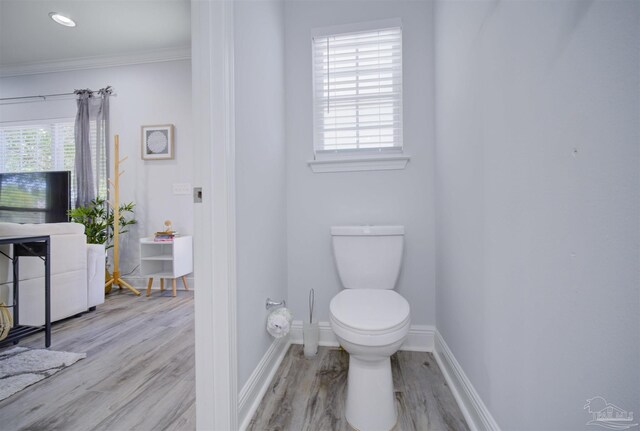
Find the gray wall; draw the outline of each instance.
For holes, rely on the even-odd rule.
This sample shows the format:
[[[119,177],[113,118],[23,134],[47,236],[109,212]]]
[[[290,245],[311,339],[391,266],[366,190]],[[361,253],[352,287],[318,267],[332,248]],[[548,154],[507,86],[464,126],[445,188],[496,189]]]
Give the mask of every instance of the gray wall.
[[[236,119],[237,261],[238,389],[242,388],[273,340],[265,330],[267,312],[264,305],[266,298],[281,299],[287,297],[286,276],[286,211],[285,178],[284,103],[284,30],[282,1],[237,1],[235,5],[235,87]]]
[[[297,319],[305,318],[308,312],[307,300],[310,287],[316,290],[316,314],[320,320],[328,321],[329,300],[341,290],[330,247],[330,226],[342,224],[401,224],[406,226],[405,259],[397,290],[408,299],[412,308],[412,322],[416,324],[434,324],[435,279],[433,154],[434,150],[433,51],[432,3],[415,1],[368,2],[356,1],[290,1],[285,3],[286,72],[287,199],[288,285],[290,305]],[[312,125],[311,28],[398,17],[403,20],[404,76],[404,135],[405,151],[413,157],[405,170],[338,173],[312,173],[306,163],[313,158]]]
[[[503,430],[583,429],[590,416],[582,408],[587,399],[598,395],[628,411],[640,412],[639,343],[640,182],[639,79],[640,3],[627,1],[504,2],[440,2],[436,5],[437,171],[437,328]]]

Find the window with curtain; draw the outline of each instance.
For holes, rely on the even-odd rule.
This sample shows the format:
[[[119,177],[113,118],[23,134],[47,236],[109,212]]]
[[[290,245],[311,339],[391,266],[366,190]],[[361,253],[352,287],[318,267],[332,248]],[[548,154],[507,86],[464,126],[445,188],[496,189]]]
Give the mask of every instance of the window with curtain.
[[[75,165],[75,156],[74,119],[58,119],[35,122],[22,123],[0,124],[0,172],[35,172],[67,170],[71,172],[71,201],[73,206],[76,198]],[[98,192],[98,196],[106,197],[106,166],[101,166],[96,170],[95,159],[93,163],[94,169],[103,179],[101,188]],[[90,137],[92,148],[92,155],[95,155],[96,145],[95,127],[93,127]]]
[[[402,137],[402,32],[399,20],[393,20],[392,25],[375,28],[376,23],[354,25],[352,29],[342,27],[339,32],[329,33],[325,30],[317,30],[312,39],[314,126],[314,150],[316,157],[354,154],[359,155],[375,153],[401,153],[403,144]]]

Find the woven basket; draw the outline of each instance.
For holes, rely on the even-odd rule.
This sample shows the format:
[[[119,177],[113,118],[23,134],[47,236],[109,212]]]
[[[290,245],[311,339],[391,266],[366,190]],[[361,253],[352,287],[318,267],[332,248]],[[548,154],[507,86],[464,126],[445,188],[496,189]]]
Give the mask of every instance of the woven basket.
[[[0,341],[5,339],[8,336],[9,332],[13,325],[13,321],[12,316],[9,311],[5,304],[0,302]]]

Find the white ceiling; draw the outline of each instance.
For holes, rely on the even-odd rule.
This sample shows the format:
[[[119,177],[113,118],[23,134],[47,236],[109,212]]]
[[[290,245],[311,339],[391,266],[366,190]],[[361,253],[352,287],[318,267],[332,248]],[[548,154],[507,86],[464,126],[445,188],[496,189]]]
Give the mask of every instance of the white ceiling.
[[[29,65],[47,62],[60,62],[80,58],[125,56],[190,47],[190,0],[0,0],[0,67]],[[59,12],[75,20],[78,25],[74,28],[63,27],[49,18],[49,12]]]

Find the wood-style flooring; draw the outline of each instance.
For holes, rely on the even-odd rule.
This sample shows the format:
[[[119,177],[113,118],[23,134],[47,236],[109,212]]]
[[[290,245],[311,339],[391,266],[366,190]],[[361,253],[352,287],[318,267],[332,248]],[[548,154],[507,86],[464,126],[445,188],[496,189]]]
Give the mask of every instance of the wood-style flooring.
[[[250,431],[303,430],[311,431],[338,430],[352,430],[344,418],[344,408],[349,358],[346,352],[337,348],[321,347],[316,357],[311,359],[304,358],[302,346],[292,344],[248,427]],[[458,406],[432,354],[428,353],[400,351],[391,357],[398,421],[394,430],[439,431],[445,430],[466,431],[468,427]]]
[[[125,291],[116,291],[95,311],[54,324],[51,350],[87,353],[87,358],[60,372],[0,402],[0,431],[25,430],[103,430],[107,431],[150,430],[195,430],[194,324],[192,292],[179,291],[177,298],[172,298],[169,291],[154,291],[151,297],[136,297]],[[340,349],[321,347],[317,358],[305,359],[300,345],[292,345],[248,428],[253,431],[281,430],[292,431],[350,430],[343,413],[348,365],[348,354]],[[469,430],[432,354],[427,353],[399,352],[391,358],[399,419],[396,431]],[[20,347],[44,348],[44,334],[38,334],[22,340]]]
[[[162,293],[154,291],[151,297],[137,297],[125,291],[116,291],[107,296],[105,304],[98,306],[97,310],[53,325],[51,350],[87,353],[87,358],[56,374],[0,402],[0,429],[4,431],[21,430],[103,430],[116,431],[139,430],[195,430],[195,381],[193,292],[180,291],[173,299],[169,290]],[[45,348],[43,333],[21,340],[19,347]]]

